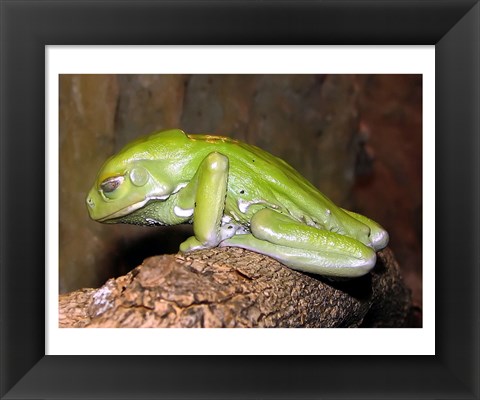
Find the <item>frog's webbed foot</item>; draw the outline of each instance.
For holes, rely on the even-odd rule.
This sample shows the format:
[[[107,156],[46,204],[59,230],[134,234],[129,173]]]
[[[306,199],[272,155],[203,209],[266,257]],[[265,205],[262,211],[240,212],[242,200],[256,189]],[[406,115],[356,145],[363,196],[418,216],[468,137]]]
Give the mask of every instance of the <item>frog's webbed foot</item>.
[[[302,224],[279,212],[266,208],[259,211],[251,218],[251,234],[236,235],[220,243],[220,246],[228,246],[245,248],[271,257],[293,269],[333,277],[357,277],[366,274],[374,267],[376,260],[376,254],[373,249],[356,240],[346,236]]]

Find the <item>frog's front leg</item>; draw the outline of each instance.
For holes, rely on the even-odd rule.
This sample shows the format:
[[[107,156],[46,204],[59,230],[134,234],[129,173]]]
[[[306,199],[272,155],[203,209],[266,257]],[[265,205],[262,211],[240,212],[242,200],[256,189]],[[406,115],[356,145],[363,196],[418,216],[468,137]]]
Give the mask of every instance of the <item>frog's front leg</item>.
[[[251,234],[236,235],[222,242],[220,246],[227,246],[240,247],[267,255],[294,269],[317,274],[336,277],[356,277],[366,274],[374,267],[376,260],[376,254],[373,249],[350,237],[304,225],[276,211],[266,208],[259,211],[251,218]]]
[[[194,235],[180,245],[180,250],[184,252],[217,246],[222,239],[220,226],[225,206],[225,202],[229,165],[228,158],[220,153],[214,152],[208,155],[201,163],[194,177],[190,183],[178,193],[178,205],[183,210],[193,208],[193,227]]]

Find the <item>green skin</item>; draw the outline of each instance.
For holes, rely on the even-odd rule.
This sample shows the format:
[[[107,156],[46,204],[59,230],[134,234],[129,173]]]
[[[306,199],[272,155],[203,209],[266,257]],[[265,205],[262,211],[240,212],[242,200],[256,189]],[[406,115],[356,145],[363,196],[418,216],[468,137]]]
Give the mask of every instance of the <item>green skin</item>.
[[[185,252],[219,246],[241,247],[269,256],[294,269],[332,277],[356,277],[368,273],[376,263],[376,251],[388,245],[388,233],[376,223],[363,216],[338,207],[289,165],[282,160],[256,147],[230,138],[206,135],[188,135],[180,130],[169,130],[138,139],[107,160],[99,172],[86,200],[90,218],[103,223],[127,223],[141,225],[172,225],[192,222],[194,235],[181,244],[180,251]]]

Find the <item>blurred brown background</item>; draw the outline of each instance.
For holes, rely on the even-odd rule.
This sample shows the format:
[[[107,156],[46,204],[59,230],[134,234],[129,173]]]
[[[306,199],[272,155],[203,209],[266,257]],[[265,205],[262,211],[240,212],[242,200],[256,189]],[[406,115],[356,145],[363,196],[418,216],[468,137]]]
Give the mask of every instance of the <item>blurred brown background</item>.
[[[165,253],[175,253],[180,242],[190,235],[190,226],[148,228],[124,225],[104,225],[90,220],[85,205],[85,196],[105,159],[136,137],[158,130],[178,127],[189,133],[210,133],[234,137],[256,145],[284,159],[291,164],[338,204],[366,215],[383,225],[390,232],[390,244],[404,272],[404,276],[413,293],[414,304],[421,309],[422,292],[422,75],[61,75],[60,83],[60,293],[84,287],[99,287],[110,277],[122,275],[142,262],[145,257]]]

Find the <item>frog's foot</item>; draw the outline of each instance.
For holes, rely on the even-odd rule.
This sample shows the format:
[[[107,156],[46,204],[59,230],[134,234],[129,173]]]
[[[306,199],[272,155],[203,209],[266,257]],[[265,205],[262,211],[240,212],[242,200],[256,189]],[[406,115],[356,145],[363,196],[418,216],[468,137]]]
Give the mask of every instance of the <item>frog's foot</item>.
[[[182,243],[180,245],[179,250],[184,253],[209,248],[213,247],[197,240],[195,236],[191,236],[186,240]]]
[[[371,242],[372,247],[377,251],[384,248],[388,245],[389,240],[389,236],[386,230],[383,229],[379,224],[372,220],[360,214],[355,213],[351,211],[343,209],[344,212],[366,225],[370,228],[370,235],[369,235]]]
[[[293,269],[327,276],[351,278],[361,276],[367,273],[374,267],[376,260],[376,254],[374,250],[350,237],[304,225],[284,215],[269,209],[262,209],[253,216],[251,222],[251,234],[236,235],[220,243],[220,246],[240,247],[270,256]]]

